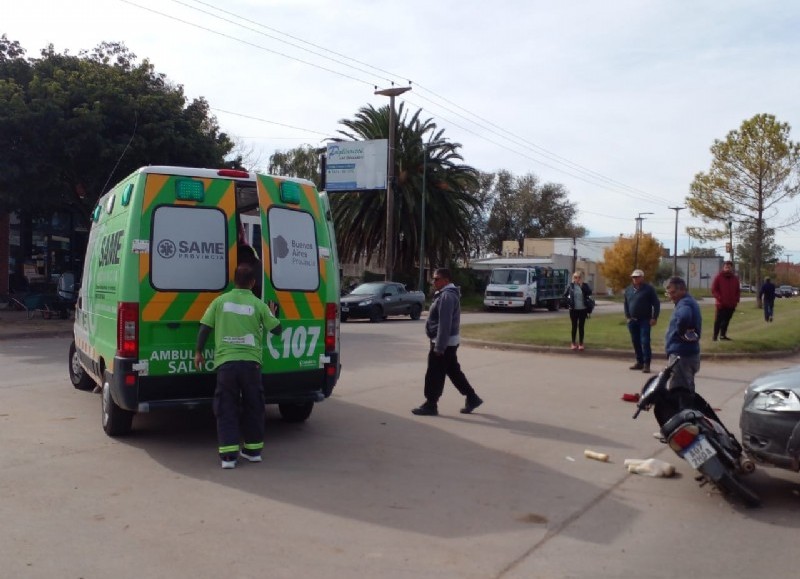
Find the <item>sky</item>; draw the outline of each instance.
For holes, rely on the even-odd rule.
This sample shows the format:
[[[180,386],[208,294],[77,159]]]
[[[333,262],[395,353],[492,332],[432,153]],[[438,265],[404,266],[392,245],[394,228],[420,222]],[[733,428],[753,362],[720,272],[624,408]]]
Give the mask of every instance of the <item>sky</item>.
[[[435,121],[449,141],[461,144],[464,162],[484,172],[507,170],[518,176],[534,173],[542,182],[562,183],[578,210],[577,222],[593,236],[633,235],[640,215],[643,229],[672,250],[678,216],[678,254],[698,244],[724,252],[724,240],[702,244],[684,234],[686,225],[700,225],[700,220],[682,209],[694,176],[711,168],[710,147],[755,114],[768,113],[792,126],[791,139],[800,142],[800,3],[771,0],[569,0],[428,1],[354,0],[345,3],[316,0],[32,0],[5,4],[0,22],[0,33],[20,42],[31,58],[51,43],[56,51],[78,54],[103,42],[122,42],[141,60],[146,58],[173,83],[182,85],[188,98],[205,97],[222,130],[236,138],[264,168],[271,154],[303,145],[322,146],[363,106],[387,106],[389,98],[373,94],[376,88],[412,85],[395,103]],[[800,227],[779,232],[776,239],[791,263],[800,262]],[[796,211],[800,200],[792,200],[780,209],[783,216]]]

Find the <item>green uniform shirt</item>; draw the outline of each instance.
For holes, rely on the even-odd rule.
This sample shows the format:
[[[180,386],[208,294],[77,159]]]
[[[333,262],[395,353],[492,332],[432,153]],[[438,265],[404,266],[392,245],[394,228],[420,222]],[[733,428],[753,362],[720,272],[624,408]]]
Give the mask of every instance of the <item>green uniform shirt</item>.
[[[201,323],[214,329],[215,341],[214,366],[218,367],[227,362],[236,361],[245,361],[262,362],[262,338],[265,333],[279,325],[279,320],[273,316],[267,305],[255,296],[251,290],[235,288],[212,301],[202,318]]]

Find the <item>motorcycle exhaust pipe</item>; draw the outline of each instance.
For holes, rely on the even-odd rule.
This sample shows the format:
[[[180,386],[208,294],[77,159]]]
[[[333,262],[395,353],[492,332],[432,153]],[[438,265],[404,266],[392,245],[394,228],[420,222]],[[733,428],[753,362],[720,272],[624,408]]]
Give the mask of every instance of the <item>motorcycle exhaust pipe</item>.
[[[756,468],[756,463],[749,458],[742,456],[739,461],[741,470],[745,474],[750,474],[754,472]]]

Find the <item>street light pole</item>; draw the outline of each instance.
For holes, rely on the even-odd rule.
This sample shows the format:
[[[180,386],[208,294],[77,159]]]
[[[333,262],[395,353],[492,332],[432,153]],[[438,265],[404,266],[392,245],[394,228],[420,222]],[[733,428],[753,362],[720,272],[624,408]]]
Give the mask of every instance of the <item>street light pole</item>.
[[[636,239],[634,261],[634,269],[638,269],[638,261],[639,241],[642,231],[642,222],[645,218],[644,219],[643,215],[652,215],[654,212],[640,212],[636,220]]]
[[[394,250],[393,218],[394,214],[394,190],[393,183],[394,179],[395,137],[395,115],[394,98],[410,90],[410,86],[405,87],[394,87],[386,89],[375,90],[374,94],[390,97],[389,113],[389,131],[387,181],[386,188],[386,203],[387,213],[386,217],[385,268],[385,281],[389,281],[393,278]]]
[[[676,212],[675,221],[674,246],[673,262],[673,266],[672,275],[675,276],[677,275],[677,248],[678,226],[678,217],[679,211],[685,209],[685,207],[668,207]]]

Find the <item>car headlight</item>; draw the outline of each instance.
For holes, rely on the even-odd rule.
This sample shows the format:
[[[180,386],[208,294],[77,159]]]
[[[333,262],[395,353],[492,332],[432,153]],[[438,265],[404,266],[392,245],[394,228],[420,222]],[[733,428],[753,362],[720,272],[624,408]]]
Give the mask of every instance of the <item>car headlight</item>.
[[[782,412],[786,411],[793,412],[800,412],[800,399],[794,391],[790,390],[769,390],[758,393],[752,402],[752,407],[757,410],[776,412]]]
[[[370,305],[373,301],[371,298],[370,299],[366,299],[358,303],[359,306],[365,306]]]

